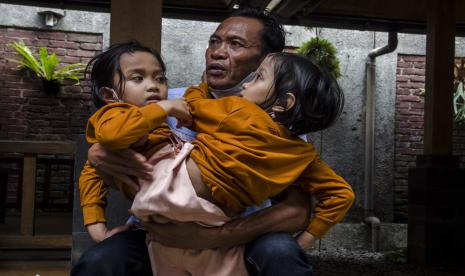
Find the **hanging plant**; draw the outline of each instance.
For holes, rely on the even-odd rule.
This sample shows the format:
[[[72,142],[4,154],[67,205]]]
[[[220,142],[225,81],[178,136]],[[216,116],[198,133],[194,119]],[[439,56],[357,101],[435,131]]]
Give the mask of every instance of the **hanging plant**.
[[[297,52],[307,57],[311,60],[316,64],[332,73],[335,78],[339,78],[341,76],[340,69],[340,62],[336,55],[337,51],[334,45],[328,40],[320,38],[317,36],[304,43],[298,48]]]
[[[465,78],[465,59],[462,58],[460,65],[454,63],[454,94],[453,98],[454,116],[455,121],[459,123],[465,123],[465,90],[464,86]]]
[[[58,69],[58,67],[60,60],[54,53],[49,54],[44,46],[39,48],[39,59],[36,59],[29,48],[21,42],[14,42],[9,45],[21,55],[21,59],[10,59],[10,61],[17,63],[19,69],[27,69],[31,71],[42,80],[43,88],[46,93],[58,93],[62,84],[65,79],[72,80],[77,85],[79,85],[80,81],[83,77],[83,73],[85,69],[85,64],[79,63],[66,65]]]

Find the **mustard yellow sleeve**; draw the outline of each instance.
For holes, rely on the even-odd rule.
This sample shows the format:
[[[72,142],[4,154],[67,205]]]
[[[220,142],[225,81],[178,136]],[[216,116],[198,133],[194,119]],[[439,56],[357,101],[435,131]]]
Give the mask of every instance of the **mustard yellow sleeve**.
[[[211,98],[208,91],[208,86],[206,83],[202,82],[199,86],[192,86],[187,89],[184,95],[184,97],[188,103],[195,100]]]
[[[299,179],[298,182],[306,191],[314,195],[317,199],[317,203],[313,211],[314,215],[306,231],[319,238],[323,237],[332,226],[342,220],[354,201],[355,196],[351,186],[341,177],[334,172],[326,163],[321,160],[319,156],[316,156],[315,160],[309,165]]]
[[[103,181],[100,177],[95,169],[90,164],[88,160],[84,166],[79,179],[80,203],[82,209],[84,221],[84,225],[91,224],[99,222],[106,222],[105,213],[105,208],[107,203],[106,198],[108,191],[108,187]]]
[[[164,123],[167,115],[165,111],[157,104],[150,104],[143,107],[138,107],[124,103],[113,103],[104,106],[91,116],[87,125],[86,134],[87,141],[92,144],[99,143],[104,147],[110,150],[114,150],[128,148],[151,131]]]

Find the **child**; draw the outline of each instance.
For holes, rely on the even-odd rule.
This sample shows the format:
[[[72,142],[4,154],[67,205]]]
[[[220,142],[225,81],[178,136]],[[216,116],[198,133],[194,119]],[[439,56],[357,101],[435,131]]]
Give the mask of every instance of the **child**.
[[[189,120],[190,116],[187,105],[183,100],[164,101],[167,97],[167,86],[165,74],[166,68],[159,54],[152,49],[143,46],[136,42],[130,42],[114,45],[94,58],[89,63],[87,70],[92,66],[91,77],[94,102],[98,108],[107,107],[107,103],[115,102],[111,111],[127,115],[127,112],[138,112],[145,117],[138,121],[120,122],[122,127],[131,127],[128,132],[143,127],[139,132],[133,133],[139,138],[146,136],[149,131],[144,129],[145,119],[150,120],[159,128],[147,137],[143,138],[138,143],[143,147],[143,140],[150,138],[147,146],[155,145],[150,151],[146,152],[148,157],[164,144],[169,142],[168,136],[170,131],[163,123],[166,114],[173,115]],[[91,237],[98,242],[118,232],[127,230],[128,225],[109,230],[106,228],[104,210],[108,188],[92,166],[87,161],[80,177],[80,187],[81,207],[83,212],[84,222]],[[120,138],[131,139],[122,137],[126,132],[121,129],[110,129],[112,137],[121,142]],[[128,104],[121,104],[115,103],[121,100],[139,106],[150,105],[137,111],[127,109]],[[118,187],[129,199],[135,195],[119,182],[114,182]],[[88,128],[89,143],[97,143],[96,139],[90,138],[95,134],[89,134],[94,129]],[[137,143],[123,143],[121,148],[136,147]],[[106,120],[107,118],[97,118],[94,114],[88,126],[92,126],[92,120]],[[109,148],[113,148],[111,144],[100,141]],[[184,114],[184,116],[176,113],[176,112]],[[151,104],[158,102],[158,105]]]
[[[209,99],[206,84],[191,88],[185,93],[199,136],[192,144],[175,141],[167,144],[166,137],[173,137],[166,133],[159,117],[149,117],[145,115],[148,109],[156,109],[150,104],[140,108],[126,104],[127,109],[132,112],[119,113],[110,110],[123,107],[124,104],[111,104],[92,115],[87,133],[91,142],[97,141],[110,149],[122,148],[137,144],[140,151],[151,156],[149,162],[154,163],[153,182],[141,181],[141,189],[135,197],[131,211],[143,220],[157,220],[195,221],[208,225],[220,225],[251,204],[258,204],[267,198],[277,194],[293,183],[297,183],[316,196],[319,201],[315,209],[315,214],[305,235],[322,236],[332,225],[341,220],[353,201],[353,193],[349,185],[320,160],[313,146],[295,137],[296,135],[326,128],[337,118],[342,107],[342,94],[334,81],[303,57],[287,54],[274,54],[267,57],[257,71],[255,80],[245,85],[239,97],[230,97],[214,100]],[[246,274],[242,259],[242,248],[192,251],[165,247],[155,242],[150,242],[152,266],[159,275],[175,275],[187,272],[200,275],[235,275]],[[151,135],[165,136],[161,149]],[[145,122],[145,128],[133,125],[140,120]],[[124,129],[124,134],[117,136],[114,129]],[[149,135],[146,143],[142,143],[140,138]],[[156,146],[158,150],[150,150]]]

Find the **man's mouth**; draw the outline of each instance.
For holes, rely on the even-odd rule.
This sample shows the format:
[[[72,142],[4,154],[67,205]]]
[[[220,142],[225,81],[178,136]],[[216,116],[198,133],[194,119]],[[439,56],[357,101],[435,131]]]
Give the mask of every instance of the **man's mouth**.
[[[217,76],[224,75],[226,71],[226,68],[221,64],[211,64],[207,66],[207,74],[213,76]]]

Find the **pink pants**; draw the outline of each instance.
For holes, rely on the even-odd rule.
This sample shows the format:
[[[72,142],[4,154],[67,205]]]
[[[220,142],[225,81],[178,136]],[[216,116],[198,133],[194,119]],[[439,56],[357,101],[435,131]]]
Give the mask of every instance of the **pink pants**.
[[[153,172],[153,182],[141,181],[141,188],[134,200],[131,210],[138,217],[144,221],[166,222],[166,219],[185,222],[196,222],[205,226],[219,226],[230,220],[219,207],[197,196],[189,177],[186,166],[186,160],[194,145],[185,142],[177,154],[170,144],[163,148],[152,156],[149,161],[155,166]],[[153,274],[159,276],[170,275],[219,275],[247,275],[243,257],[243,247],[236,247],[228,249],[186,250],[167,247],[153,241],[148,243],[149,252],[152,266]]]

